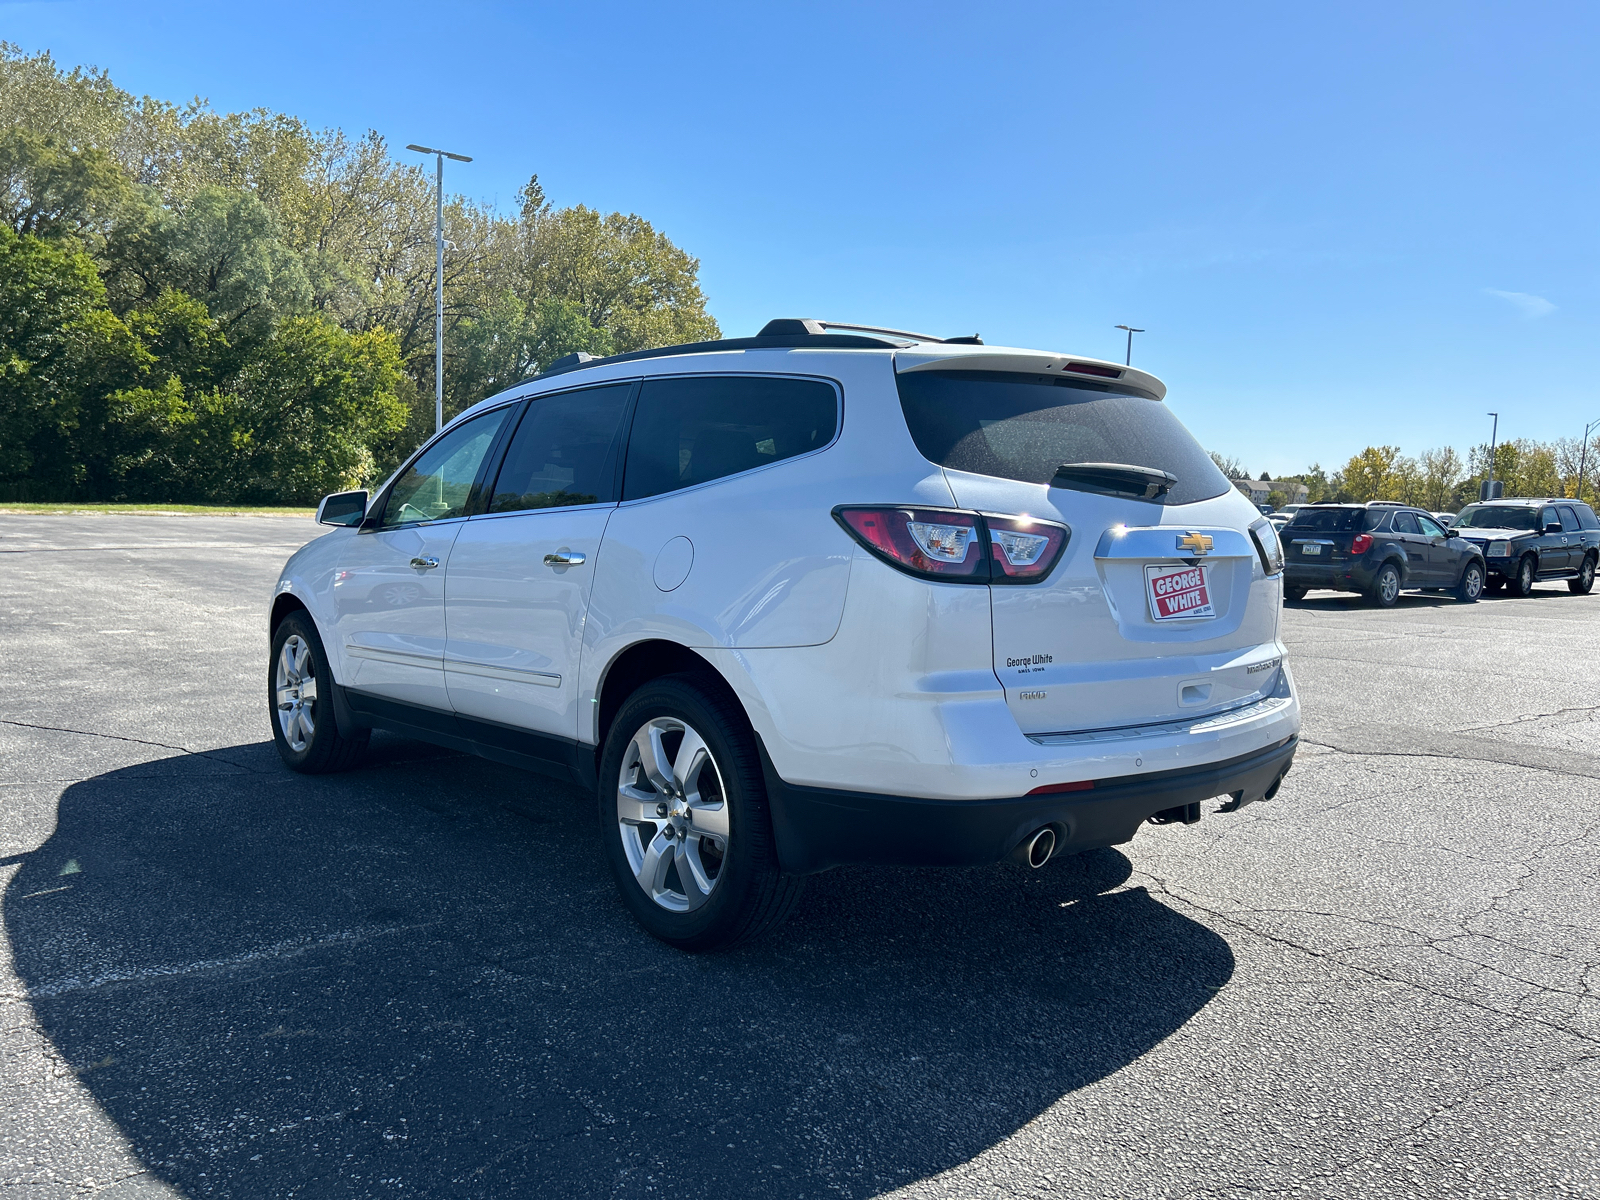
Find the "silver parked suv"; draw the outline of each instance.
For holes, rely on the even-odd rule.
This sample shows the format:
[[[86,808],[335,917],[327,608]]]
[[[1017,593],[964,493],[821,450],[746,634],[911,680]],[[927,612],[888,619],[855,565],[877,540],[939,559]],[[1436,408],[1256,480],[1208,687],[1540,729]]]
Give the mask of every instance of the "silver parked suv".
[[[1213,796],[1225,812],[1275,794],[1296,752],[1300,713],[1279,639],[1283,557],[1273,527],[1233,488],[1163,402],[1164,384],[1131,367],[1067,355],[816,321],[775,320],[756,336],[592,359],[578,354],[456,418],[379,490],[326,497],[317,519],[337,528],[291,556],[272,595],[269,697],[276,746],[290,768],[313,773],[351,766],[376,726],[568,779],[597,795],[603,846],[625,902],[647,931],[686,950],[730,945],[775,924],[793,907],[804,875],[841,864],[970,865],[1017,857],[1036,868],[1057,854],[1127,842],[1143,823],[1193,822]]]

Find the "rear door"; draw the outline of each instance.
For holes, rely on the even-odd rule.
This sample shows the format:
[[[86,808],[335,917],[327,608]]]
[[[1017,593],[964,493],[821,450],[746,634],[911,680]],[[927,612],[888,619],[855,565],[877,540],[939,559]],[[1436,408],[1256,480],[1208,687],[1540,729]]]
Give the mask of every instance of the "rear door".
[[[1391,518],[1392,540],[1399,545],[1406,561],[1406,586],[1415,587],[1437,586],[1441,575],[1441,568],[1434,556],[1432,547],[1419,522],[1417,514],[1408,510],[1394,511]]]
[[[616,505],[618,445],[623,416],[637,384],[625,382],[534,397],[527,406],[508,445],[484,513],[467,522],[454,547],[447,576],[445,614],[449,633],[443,663],[450,701],[458,713],[508,727],[569,740],[575,738],[578,659],[591,587],[606,523]]]
[[[1159,723],[1247,701],[1277,684],[1277,585],[1266,578],[1247,527],[1256,515],[1162,402],[1140,396],[1021,373],[928,370],[900,374],[901,405],[922,454],[943,467],[958,506],[994,514],[1025,515],[1065,523],[1072,531],[1059,563],[1041,582],[990,586],[995,668],[1018,724],[1029,733],[1101,730]],[[1087,482],[1081,469],[1069,486],[1051,486],[1062,464],[1123,464],[1175,476],[1166,494],[1145,499]]]

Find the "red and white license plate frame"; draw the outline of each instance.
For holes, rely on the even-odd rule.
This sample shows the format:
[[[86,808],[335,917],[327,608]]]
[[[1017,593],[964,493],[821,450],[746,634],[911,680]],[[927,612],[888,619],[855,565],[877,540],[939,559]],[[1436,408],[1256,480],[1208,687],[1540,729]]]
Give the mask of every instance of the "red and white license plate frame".
[[[1209,567],[1205,564],[1159,564],[1145,566],[1146,593],[1151,619],[1157,622],[1203,620],[1214,619],[1217,615],[1210,591]]]

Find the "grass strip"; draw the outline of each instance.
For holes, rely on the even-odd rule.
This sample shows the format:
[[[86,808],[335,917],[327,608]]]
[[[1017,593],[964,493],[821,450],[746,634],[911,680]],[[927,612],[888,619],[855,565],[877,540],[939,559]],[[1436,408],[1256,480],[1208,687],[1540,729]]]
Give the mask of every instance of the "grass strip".
[[[297,507],[268,507],[171,504],[75,503],[0,502],[0,514],[129,515],[257,516],[289,516],[311,519],[316,509]]]

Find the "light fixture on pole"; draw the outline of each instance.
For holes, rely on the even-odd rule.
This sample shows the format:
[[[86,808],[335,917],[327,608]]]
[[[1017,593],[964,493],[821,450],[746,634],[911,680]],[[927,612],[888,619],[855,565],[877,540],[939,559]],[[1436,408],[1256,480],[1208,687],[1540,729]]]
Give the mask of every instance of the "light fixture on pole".
[[[1486,413],[1494,419],[1492,428],[1491,443],[1485,481],[1482,489],[1481,500],[1490,500],[1495,498],[1493,492],[1495,464],[1495,451],[1497,443],[1498,412]]]
[[[436,247],[435,352],[436,432],[442,428],[444,351],[443,334],[443,278],[445,241],[442,232],[442,208],[443,162],[445,158],[464,163],[473,161],[470,157],[409,143],[407,150],[436,156],[436,210],[435,243]]]
[[[1132,327],[1124,324],[1118,324],[1113,327],[1127,332],[1127,348],[1125,361],[1125,365],[1131,365],[1131,346],[1133,334],[1138,333],[1145,332],[1145,329]]]
[[[1582,501],[1582,490],[1585,472],[1587,447],[1591,436],[1591,431],[1600,425],[1600,418],[1586,425],[1584,430],[1580,460],[1580,471],[1575,499]]]

